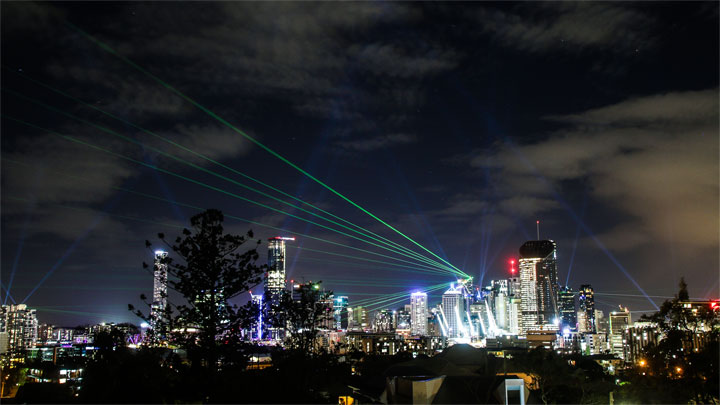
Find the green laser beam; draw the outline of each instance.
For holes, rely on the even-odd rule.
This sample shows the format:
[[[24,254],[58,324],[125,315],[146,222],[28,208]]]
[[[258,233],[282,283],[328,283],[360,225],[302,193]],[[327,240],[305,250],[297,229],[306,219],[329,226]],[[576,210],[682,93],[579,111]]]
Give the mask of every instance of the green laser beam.
[[[357,237],[338,230],[278,209],[222,189],[179,174],[142,161],[137,160],[109,150],[85,141],[80,140],[70,136],[61,134],[55,131],[3,114],[3,116],[9,119],[28,126],[51,133],[69,141],[74,142],[111,155],[170,175],[201,186],[233,197],[270,210],[304,221],[320,227],[383,249],[392,251],[394,253],[398,253],[389,248]],[[417,263],[408,262],[415,265]]]
[[[418,255],[418,253],[411,250],[406,247],[362,227],[303,200],[252,177],[233,168],[223,164],[202,154],[185,147],[175,142],[168,138],[164,137],[122,118],[81,100],[69,94],[30,77],[23,73],[19,73],[13,70],[3,66],[3,68],[25,79],[45,88],[97,111],[112,118],[120,121],[135,128],[195,155],[259,184],[308,206],[312,208],[320,211],[332,217],[352,225],[374,236],[383,240],[387,243],[391,244],[410,253]],[[439,265],[439,262],[433,261]]]
[[[395,232],[456,270],[459,274],[470,277],[458,268],[400,231],[325,183],[281,155],[230,123],[215,113],[181,92],[140,66],[118,53],[112,48],[79,28],[67,21],[67,25],[98,45],[103,49],[154,80],[169,90],[198,108],[216,120],[232,130],[246,138],[259,147],[325,188],[331,192],[368,215]]]
[[[155,225],[180,229],[184,229],[184,227],[182,226],[144,219],[136,217],[119,214],[108,213],[107,215],[111,217],[115,217],[123,219],[152,224]],[[337,253],[307,248],[302,248],[305,250],[311,250],[315,252],[346,257],[366,261],[396,266],[410,267],[393,263],[369,259],[356,256],[345,255]],[[91,211],[90,209],[86,208],[69,206],[62,204],[52,204],[55,206],[82,212]],[[8,199],[26,202],[30,202],[30,200],[28,199],[11,196],[7,196]],[[419,269],[415,272],[423,271]],[[388,269],[392,271],[396,269]]]
[[[363,268],[369,268],[379,270],[389,270],[403,272],[407,272],[416,273],[414,266],[408,266],[404,265],[400,268],[396,268],[390,269],[365,265],[364,264],[341,261],[325,259],[303,256],[299,256],[296,260],[305,261],[309,261],[325,263],[333,264],[337,264],[350,267]],[[444,274],[426,273],[427,275],[441,277],[439,276],[448,277]]]
[[[407,291],[403,291],[399,292],[387,294],[384,294],[384,296],[389,298],[402,296],[405,297],[411,294]],[[422,291],[432,291],[443,288],[447,287],[447,283],[437,284],[426,288]],[[367,303],[371,303],[385,300],[382,298],[379,299],[375,298],[366,298],[368,299],[359,300],[356,302]]]
[[[360,248],[355,247],[313,236],[295,232],[282,228],[276,227],[251,220],[228,214],[223,214],[229,218],[279,231],[291,233],[302,237],[330,244],[341,247],[359,251],[393,260],[414,264],[405,260]],[[200,211],[206,210],[205,208],[175,201],[121,187],[112,187],[117,190],[138,195],[142,197],[160,201],[185,207]],[[67,174],[60,171],[54,171],[54,174],[78,180],[87,181],[87,179],[77,176]],[[155,221],[141,220],[144,222],[159,225],[180,228],[178,225],[161,223]],[[31,165],[11,159],[4,159],[5,162],[11,163],[33,168]],[[402,266],[414,272],[415,272],[415,266]],[[124,216],[127,219],[134,220],[137,218]],[[397,271],[407,271],[409,270],[391,269]],[[19,199],[28,202],[30,200],[23,199]],[[106,214],[112,216],[120,214],[118,214]]]
[[[180,158],[121,134],[103,126],[99,125],[78,117],[34,99],[23,95],[12,90],[3,88],[2,90],[15,96],[36,104],[57,113],[86,124],[131,143],[135,144],[186,165],[224,180],[241,187],[249,190],[286,205],[327,221],[350,231],[355,232],[378,242],[383,243],[391,247],[391,245],[379,239],[362,232],[356,230],[330,219],[324,217],[318,214],[287,202],[283,200],[250,186],[244,184]],[[436,267],[446,269],[447,271],[454,272],[454,270],[411,251],[411,254],[405,254],[392,248],[385,248],[385,249],[419,261],[427,263]]]
[[[293,246],[294,249],[299,250],[322,253],[330,255],[343,257],[355,259],[364,260],[389,265],[406,267],[404,266],[395,264],[383,261],[361,258],[354,256],[320,250],[303,247]],[[421,267],[416,269],[419,271],[436,274],[446,274],[438,270],[430,268]]]

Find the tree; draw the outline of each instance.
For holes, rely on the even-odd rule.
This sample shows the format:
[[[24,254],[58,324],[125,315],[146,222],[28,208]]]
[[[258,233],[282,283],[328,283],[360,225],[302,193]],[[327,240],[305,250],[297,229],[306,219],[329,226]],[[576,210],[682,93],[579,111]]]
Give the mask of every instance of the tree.
[[[321,290],[321,282],[302,284],[294,297],[288,291],[283,291],[279,301],[269,313],[274,314],[270,321],[274,326],[287,329],[288,335],[286,339],[287,347],[301,354],[313,356],[321,351],[317,343],[318,334],[322,327],[329,324],[333,317],[331,302],[332,292]]]
[[[221,363],[226,368],[245,361],[240,351],[240,331],[252,321],[252,305],[238,306],[230,301],[260,283],[267,266],[254,264],[259,257],[257,249],[261,242],[257,240],[255,246],[242,250],[244,244],[253,242],[253,233],[249,230],[245,236],[225,234],[223,226],[224,215],[218,210],[210,209],[191,218],[191,229],[184,229],[172,244],[167,242],[163,233],[158,234],[159,239],[170,249],[170,254],[160,262],[168,268],[168,286],[182,298],[175,304],[170,300],[162,315],[153,320],[155,333],[186,350],[193,367],[201,367],[212,376]],[[147,321],[151,320],[149,315],[130,307],[137,315]],[[146,247],[151,248],[152,244],[146,241]],[[149,268],[148,264],[142,263],[145,268]]]
[[[717,403],[720,390],[718,368],[720,361],[718,352],[720,325],[720,319],[716,308],[711,305],[691,305],[686,282],[681,277],[678,293],[674,299],[665,301],[661,306],[659,311],[649,316],[643,316],[641,320],[654,322],[660,331],[662,338],[657,345],[648,346],[644,351],[643,365],[638,365],[627,375],[631,383],[621,392],[627,399],[642,402],[676,402]]]

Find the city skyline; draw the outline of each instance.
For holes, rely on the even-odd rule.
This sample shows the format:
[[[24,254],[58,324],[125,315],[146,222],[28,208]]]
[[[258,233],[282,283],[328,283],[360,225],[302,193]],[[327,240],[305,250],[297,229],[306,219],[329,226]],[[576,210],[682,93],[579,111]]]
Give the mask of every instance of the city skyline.
[[[139,294],[153,295],[153,274],[142,269],[142,262],[154,262],[153,252],[142,247],[160,232],[175,238],[198,208],[218,208],[226,214],[226,230],[241,235],[252,229],[260,244],[258,263],[265,263],[269,237],[296,237],[283,248],[282,279],[317,280],[352,306],[373,294],[407,294],[392,310],[410,303],[410,293],[457,280],[465,272],[479,287],[510,276],[508,260],[519,260],[518,249],[526,241],[551,240],[557,242],[556,285],[577,291],[584,284],[593,286],[595,308],[608,311],[621,305],[633,311],[649,311],[674,294],[680,277],[685,277],[693,298],[718,298],[718,113],[717,4],[556,3],[543,5],[478,3],[454,7],[432,3],[362,3],[339,6],[247,3],[167,4],[55,4],[11,3],[3,4],[2,303],[24,303],[36,310],[42,322],[66,326],[102,322],[141,322],[126,309],[129,302],[139,308]],[[261,142],[253,143],[98,46],[93,39],[105,44]],[[343,225],[410,251],[414,270],[367,261],[389,252],[346,235],[357,235]],[[259,195],[236,183],[253,184],[238,171],[288,194]],[[267,152],[267,147],[330,187],[326,188]],[[311,203],[335,224],[308,215],[299,201]],[[458,269],[444,272],[423,271],[427,260]],[[437,304],[447,287],[428,292],[427,308]],[[60,137],[57,133],[105,148],[115,156]],[[548,19],[544,25],[532,17],[539,9]],[[361,210],[334,194],[333,189],[368,211]],[[310,218],[339,232],[298,219]],[[224,165],[218,166],[198,157],[198,153]],[[166,144],[159,136],[186,148]]]

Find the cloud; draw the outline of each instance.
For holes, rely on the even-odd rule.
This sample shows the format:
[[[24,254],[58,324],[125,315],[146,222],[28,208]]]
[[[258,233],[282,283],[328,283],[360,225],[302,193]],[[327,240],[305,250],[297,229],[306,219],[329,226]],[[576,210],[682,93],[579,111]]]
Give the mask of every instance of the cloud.
[[[506,45],[525,51],[538,52],[571,47],[572,49],[593,47],[606,49],[625,50],[634,49],[639,46],[645,48],[653,45],[653,39],[649,32],[654,23],[652,19],[625,5],[617,3],[561,2],[557,3],[534,3],[515,7],[510,11],[487,8],[479,8],[476,14],[472,15],[481,25],[481,29]]]
[[[659,125],[676,124],[692,124],[697,122],[704,123],[717,117],[718,105],[718,89],[708,89],[706,90],[668,93],[645,97],[638,97],[617,104],[594,109],[577,114],[548,117],[553,120],[575,124],[629,126],[637,125],[644,126],[655,123]]]
[[[249,152],[253,145],[251,141],[240,134],[229,128],[212,124],[207,126],[189,125],[178,124],[172,132],[164,132],[162,136],[196,153],[217,161],[242,156]],[[161,140],[155,138],[149,141],[155,147],[165,152],[199,165],[210,165],[208,161],[191,152],[174,146]],[[258,136],[251,135],[256,139]]]
[[[576,114],[551,117],[570,127],[552,134],[547,139],[529,144],[515,145],[503,144],[470,159],[471,167],[493,170],[502,179],[501,192],[505,195],[519,195],[546,201],[562,188],[563,181],[589,181],[591,195],[616,216],[611,223],[620,224],[601,231],[600,239],[616,249],[629,249],[649,243],[678,244],[690,249],[716,248],[718,243],[718,131],[718,89],[669,93],[635,98]],[[521,186],[533,183],[540,185],[533,190]],[[539,202],[540,207],[551,208]]]
[[[392,147],[399,145],[405,145],[417,142],[417,136],[409,134],[398,133],[381,136],[377,136],[364,139],[357,139],[341,141],[336,142],[335,145],[344,150],[359,152],[365,152]]]

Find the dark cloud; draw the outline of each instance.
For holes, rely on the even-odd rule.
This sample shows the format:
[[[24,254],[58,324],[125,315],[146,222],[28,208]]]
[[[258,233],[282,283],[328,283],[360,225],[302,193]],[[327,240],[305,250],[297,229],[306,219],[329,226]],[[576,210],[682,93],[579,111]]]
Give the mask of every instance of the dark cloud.
[[[642,243],[675,243],[681,239],[684,245],[707,248],[718,245],[718,158],[718,107],[717,88],[702,91],[666,93],[661,95],[634,98],[611,105],[553,119],[570,124],[572,128],[559,131],[542,141],[514,146],[504,146],[470,160],[473,167],[497,169],[505,181],[505,192],[547,197],[560,187],[561,181],[586,180],[591,184],[593,196],[631,219],[606,231],[601,238],[612,249],[631,249]],[[545,178],[538,189],[528,189],[521,186],[529,179]],[[673,222],[672,233],[668,232],[667,220]],[[539,210],[544,204],[531,204]]]
[[[399,145],[405,145],[417,142],[419,138],[415,135],[398,133],[399,134],[392,134],[372,137],[365,139],[356,139],[336,142],[335,145],[346,150],[358,152],[365,152],[388,148]]]
[[[654,39],[651,33],[654,23],[653,19],[645,14],[630,7],[625,3],[561,2],[544,2],[540,3],[525,3],[510,10],[485,8],[479,8],[475,16],[482,29],[504,44],[524,51],[539,52],[554,50],[576,51],[586,48],[601,48],[616,51],[620,50],[625,51],[654,46]]]

